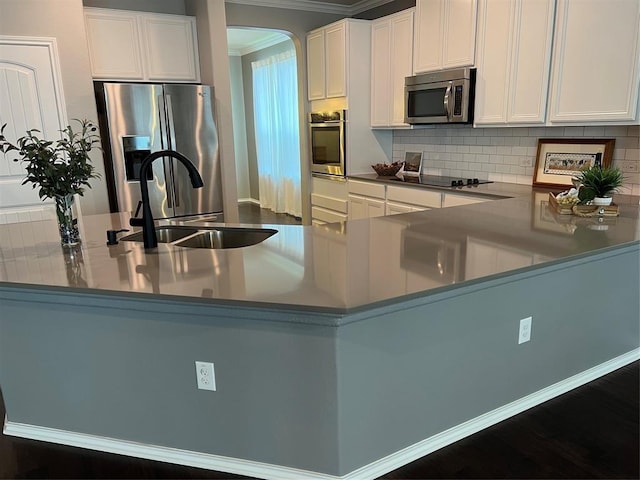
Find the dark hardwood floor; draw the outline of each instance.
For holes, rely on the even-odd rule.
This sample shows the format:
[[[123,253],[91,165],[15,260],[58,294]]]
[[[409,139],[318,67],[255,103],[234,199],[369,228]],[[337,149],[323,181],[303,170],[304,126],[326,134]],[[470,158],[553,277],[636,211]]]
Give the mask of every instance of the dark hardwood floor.
[[[446,479],[534,478],[545,479],[572,478],[639,479],[639,463],[640,363],[635,362],[612,373],[433,453],[382,477],[386,479]],[[233,479],[248,478],[217,472],[150,461],[21,439],[0,435],[0,478],[84,478],[88,479],[117,478]],[[0,419],[5,415],[4,405],[0,391]]]
[[[261,208],[256,204],[248,202],[243,202],[238,205],[240,223],[255,224],[276,224],[299,225],[301,224],[301,219],[288,214],[276,213],[270,210]]]

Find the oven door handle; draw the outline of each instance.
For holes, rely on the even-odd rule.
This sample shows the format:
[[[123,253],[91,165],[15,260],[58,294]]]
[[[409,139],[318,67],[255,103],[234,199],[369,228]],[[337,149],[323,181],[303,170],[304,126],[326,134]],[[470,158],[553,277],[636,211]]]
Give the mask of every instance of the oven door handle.
[[[445,114],[447,118],[447,119],[451,119],[451,112],[449,106],[452,88],[452,84],[453,83],[449,82],[448,86],[447,86],[443,101],[444,105]]]

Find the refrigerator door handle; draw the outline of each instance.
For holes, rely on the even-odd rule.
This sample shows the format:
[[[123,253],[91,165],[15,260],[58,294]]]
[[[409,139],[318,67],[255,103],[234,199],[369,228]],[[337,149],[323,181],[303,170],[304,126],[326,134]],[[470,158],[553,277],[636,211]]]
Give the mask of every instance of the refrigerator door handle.
[[[168,135],[167,121],[165,111],[166,113],[164,94],[157,95],[158,112],[161,135],[160,135],[162,147],[165,150],[170,148],[170,147],[167,141]],[[167,206],[168,208],[173,209],[173,199],[172,190],[169,186],[173,184],[173,179],[170,165],[171,159],[162,158],[165,179]]]
[[[171,95],[167,94],[165,95],[168,126],[168,130],[167,130],[169,134],[170,148],[175,151],[176,142],[175,135],[174,120],[172,104]],[[180,201],[179,182],[173,182],[175,203],[176,208],[180,206]],[[175,163],[173,159],[171,159],[172,165]]]

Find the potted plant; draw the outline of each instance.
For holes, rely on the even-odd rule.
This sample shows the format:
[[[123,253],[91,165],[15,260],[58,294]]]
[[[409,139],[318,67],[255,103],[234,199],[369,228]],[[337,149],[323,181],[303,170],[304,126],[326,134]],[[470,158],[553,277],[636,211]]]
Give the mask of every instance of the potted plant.
[[[603,167],[599,165],[595,165],[581,171],[576,178],[577,182],[581,185],[579,197],[582,202],[592,201],[593,204],[600,205],[608,205],[612,202],[611,194],[615,193],[622,186],[624,178],[622,173],[618,167]]]
[[[38,194],[41,199],[49,198],[54,199],[62,246],[78,245],[80,239],[74,205],[74,194],[83,195],[85,187],[90,187],[89,179],[99,177],[90,161],[89,153],[100,140],[96,132],[97,128],[90,120],[76,120],[79,124],[79,130],[74,130],[70,124],[61,131],[61,138],[57,140],[46,140],[38,137],[39,130],[35,129],[28,130],[25,136],[18,138],[15,144],[8,141],[4,135],[5,123],[0,130],[0,151],[5,154],[14,151],[19,155],[14,161],[24,163],[27,175],[21,184],[31,183],[33,189],[38,188]]]

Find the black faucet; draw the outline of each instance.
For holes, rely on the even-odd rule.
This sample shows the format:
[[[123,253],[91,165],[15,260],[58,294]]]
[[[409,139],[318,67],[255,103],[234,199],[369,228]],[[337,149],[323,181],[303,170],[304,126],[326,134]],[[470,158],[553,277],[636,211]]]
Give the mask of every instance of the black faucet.
[[[148,172],[154,160],[161,157],[169,157],[177,159],[187,168],[193,188],[200,188],[204,186],[203,181],[198,171],[191,161],[183,155],[178,152],[171,150],[162,150],[154,152],[149,155],[141,162],[139,174],[140,179],[142,210],[142,219],[136,218],[131,218],[129,222],[131,226],[142,226],[144,248],[148,249],[157,247],[157,238],[154,226],[154,221],[150,207],[147,180]]]

